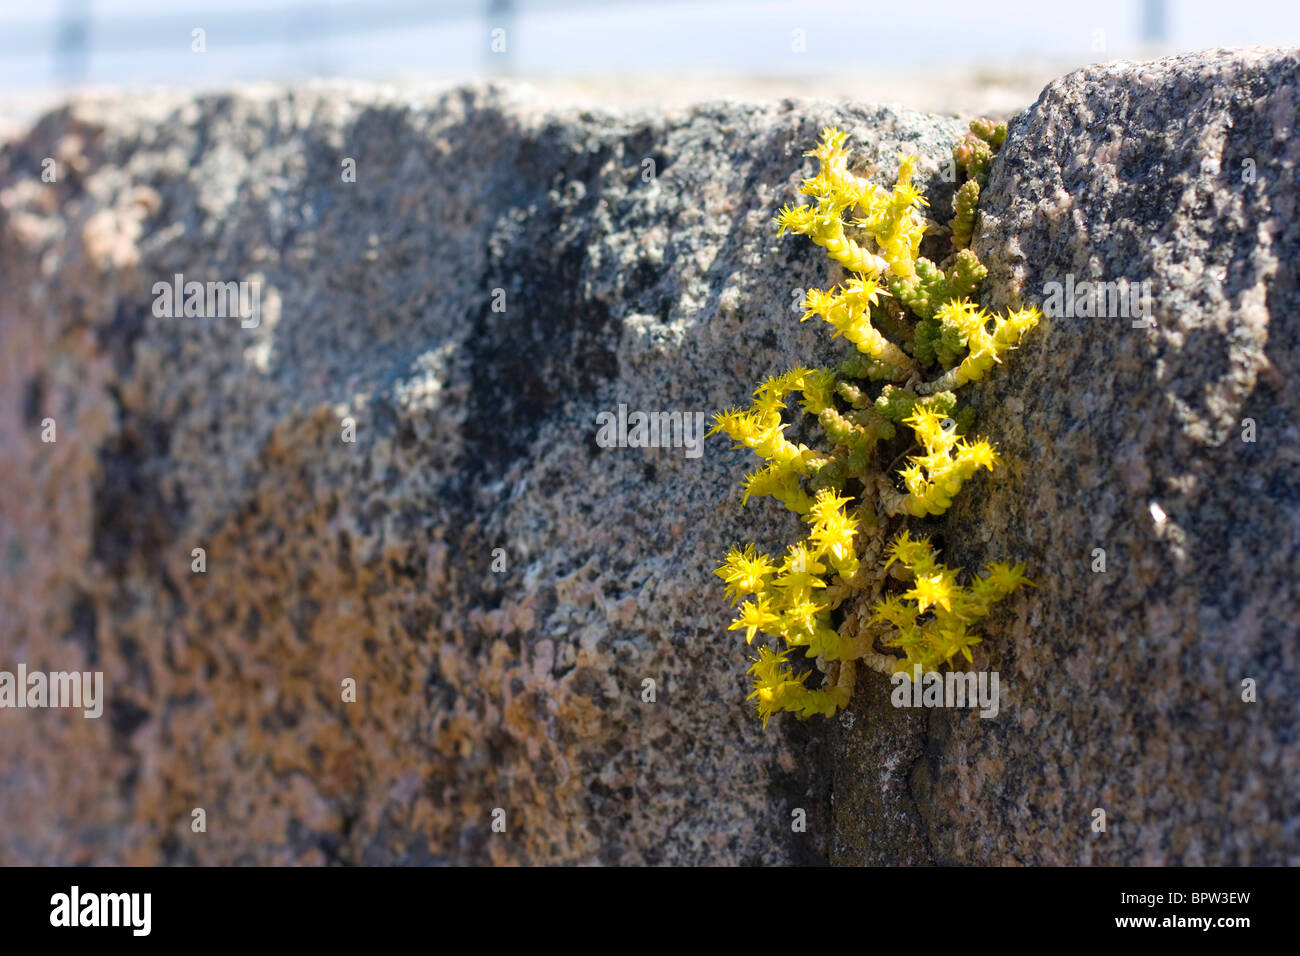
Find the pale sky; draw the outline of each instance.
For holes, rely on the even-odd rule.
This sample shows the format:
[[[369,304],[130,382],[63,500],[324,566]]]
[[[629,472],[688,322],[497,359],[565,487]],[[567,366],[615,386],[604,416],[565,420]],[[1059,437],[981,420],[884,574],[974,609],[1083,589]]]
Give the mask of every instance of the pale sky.
[[[842,70],[920,72],[933,62],[948,67],[1008,68],[1027,61],[1074,64],[1212,47],[1258,44],[1300,46],[1300,4],[1278,0],[1165,0],[1167,30],[1159,49],[1142,44],[1140,0],[1094,0],[1082,5],[1026,0],[923,0],[912,4],[813,0],[779,2],[516,0],[513,23],[487,14],[488,0],[151,0],[0,0],[0,94],[12,97],[26,91],[50,92],[74,83],[131,88],[162,84],[199,87],[309,77],[469,79],[498,72],[504,61],[490,52],[491,26],[504,25],[510,72],[522,78],[679,75],[683,74],[796,77]],[[87,12],[86,56],[55,56],[59,24],[78,9]],[[206,53],[193,53],[191,29],[205,29]]]

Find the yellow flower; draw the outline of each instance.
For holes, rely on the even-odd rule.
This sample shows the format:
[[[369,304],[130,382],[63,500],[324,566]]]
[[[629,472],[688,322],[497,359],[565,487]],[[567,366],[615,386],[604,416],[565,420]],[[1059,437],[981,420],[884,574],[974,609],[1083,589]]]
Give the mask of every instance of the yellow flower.
[[[994,588],[1001,594],[1008,594],[1025,585],[1034,586],[1025,576],[1026,566],[1022,563],[1011,567],[1004,562],[990,564],[987,569],[990,573],[988,579]]]
[[[765,588],[766,579],[776,572],[776,567],[767,554],[757,554],[755,545],[749,543],[743,551],[734,547],[728,552],[723,565],[713,572],[723,579],[727,586],[725,592],[730,598],[732,604],[743,597],[759,593]]]
[[[755,635],[758,631],[771,634],[777,630],[781,620],[781,615],[771,609],[771,600],[764,595],[741,605],[740,614],[727,629],[732,630],[744,629],[746,633],[746,642],[751,644]]]
[[[894,595],[884,598],[879,601],[873,606],[872,621],[877,622],[889,623],[900,630],[914,624],[918,611],[904,602],[903,597]]]
[[[905,592],[904,597],[915,601],[919,613],[923,613],[933,605],[950,611],[953,591],[956,587],[956,573],[940,566],[934,571],[927,574],[918,574],[915,579],[913,588]]]
[[[781,209],[775,221],[780,227],[778,236],[783,235],[787,229],[798,233],[805,234],[809,232],[815,223],[816,217],[812,209],[806,205],[795,207],[788,205]]]

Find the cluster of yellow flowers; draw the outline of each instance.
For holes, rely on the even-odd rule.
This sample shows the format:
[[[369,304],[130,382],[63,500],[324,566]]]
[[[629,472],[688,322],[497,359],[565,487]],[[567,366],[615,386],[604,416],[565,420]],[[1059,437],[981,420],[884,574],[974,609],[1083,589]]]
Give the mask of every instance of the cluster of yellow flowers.
[[[848,171],[846,146],[847,133],[827,127],[818,147],[808,154],[819,157],[821,167],[817,176],[804,181],[801,192],[817,200],[817,206],[783,207],[776,220],[782,235],[786,229],[804,234],[827,250],[830,256],[850,271],[866,277],[879,278],[887,269],[893,276],[912,277],[925,225],[913,210],[927,203],[912,182],[918,160],[915,156],[902,157],[895,187],[891,192]],[[879,246],[880,254],[873,254],[846,233],[843,216],[848,209],[857,211],[851,223],[862,229]]]
[[[919,517],[942,514],[951,504],[952,498],[966,481],[980,468],[991,470],[998,462],[996,454],[987,440],[968,442],[957,434],[956,423],[930,408],[919,407],[904,421],[911,427],[925,454],[909,458],[908,463],[899,473],[909,492],[902,505],[909,514]]]
[[[845,132],[828,127],[814,151],[821,169],[801,187],[816,205],[784,206],[775,220],[781,232],[805,234],[851,274],[838,287],[807,292],[803,319],[820,317],[857,349],[838,369],[796,368],[761,382],[749,407],[727,409],[715,416],[714,428],[766,461],[744,480],[744,497],[772,496],[803,517],[811,528],[778,562],[751,545],[731,549],[718,573],[738,614],[730,629],[743,631],[750,645],[760,633],[778,641],[779,650],[761,644],[749,672],[763,725],[776,712],[831,715],[850,701],[858,662],[888,673],[935,669],[961,655],[967,662],[980,638],[969,630],[1001,599],[1026,583],[1023,565],[992,564],[966,587],[958,582],[958,572],[940,564],[927,538],[913,539],[904,527],[886,548],[887,534],[908,518],[941,515],[975,472],[1000,464],[991,443],[966,437],[971,415],[957,412],[953,389],[984,376],[1041,318],[1033,307],[993,316],[970,300],[988,273],[968,247],[980,192],[1006,126],[979,119],[952,154],[967,178],[954,197],[953,252],[945,269],[918,254],[928,223],[918,210],[927,204],[914,182],[918,158],[903,155],[892,191],[849,172]],[[798,393],[800,413],[815,417],[832,448],[826,452],[786,438],[788,397]],[[813,671],[795,674],[788,658],[798,648],[826,674],[819,687],[805,686]],[[905,458],[896,485],[878,461]],[[907,425],[912,437],[901,437],[897,425]],[[886,551],[888,561],[863,561]]]
[[[971,625],[989,614],[993,604],[1027,583],[1024,566],[995,563],[988,566],[986,576],[976,578],[968,589],[957,583],[957,573],[939,562],[926,537],[914,541],[905,529],[891,544],[886,569],[897,561],[903,570],[901,575],[912,585],[910,589],[878,601],[873,608],[873,621],[892,625],[895,634],[882,643],[903,650],[909,668],[919,663],[924,673],[950,663],[960,653],[968,663],[973,660],[970,648],[982,640],[968,631]]]
[[[804,514],[811,527],[807,540],[791,546],[781,564],[774,564],[767,555],[757,554],[753,545],[732,549],[719,573],[733,602],[749,597],[730,629],[743,629],[748,643],[760,632],[783,640],[787,648],[779,655],[762,646],[750,670],[757,678],[754,692],[764,724],[773,713],[787,709],[805,717],[818,712],[828,716],[848,703],[852,686],[838,685],[812,691],[803,685],[810,672],[796,677],[788,670],[787,657],[792,649],[802,647],[808,657],[819,657],[828,661],[857,660],[865,649],[858,638],[847,638],[831,625],[830,613],[841,597],[827,594],[826,576],[833,575],[840,581],[853,581],[860,567],[855,547],[857,520],[843,510],[850,500],[822,488]]]

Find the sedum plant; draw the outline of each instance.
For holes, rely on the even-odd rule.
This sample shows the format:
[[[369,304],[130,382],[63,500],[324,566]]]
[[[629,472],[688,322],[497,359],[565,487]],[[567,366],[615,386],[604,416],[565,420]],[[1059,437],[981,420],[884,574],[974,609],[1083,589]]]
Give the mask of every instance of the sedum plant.
[[[952,153],[961,178],[948,228],[953,250],[941,265],[918,255],[929,222],[919,212],[927,203],[913,182],[918,158],[902,156],[894,188],[887,189],[849,171],[845,132],[827,127],[814,151],[821,169],[801,187],[813,203],[781,208],[775,224],[812,240],[848,273],[838,286],[806,293],[804,320],[818,317],[855,348],[838,369],[798,367],[760,382],[748,407],[722,410],[709,434],[723,433],[764,460],[744,481],[743,505],[753,496],[771,496],[805,519],[809,534],[778,559],[758,552],[753,544],[731,549],[717,572],[738,614],[731,626],[750,644],[764,635],[748,673],[763,725],[778,712],[832,715],[851,699],[859,663],[889,674],[933,671],[970,654],[981,639],[975,629],[998,601],[1028,583],[1024,566],[996,562],[965,584],[960,571],[943,565],[927,536],[913,537],[907,522],[943,513],[971,476],[1000,462],[989,441],[971,436],[971,410],[958,411],[955,390],[986,375],[1037,324],[1041,313],[1030,307],[991,315],[973,300],[988,272],[969,248],[980,192],[1006,132],[1005,125],[977,119]],[[785,432],[798,417],[812,417],[827,442],[817,449],[785,437]],[[818,687],[808,687],[812,669],[797,670],[796,651],[823,673]]]

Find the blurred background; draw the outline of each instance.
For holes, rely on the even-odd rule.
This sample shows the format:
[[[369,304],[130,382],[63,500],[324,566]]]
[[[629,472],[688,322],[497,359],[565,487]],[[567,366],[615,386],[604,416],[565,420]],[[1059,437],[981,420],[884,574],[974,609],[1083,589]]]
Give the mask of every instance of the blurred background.
[[[825,0],[730,2],[719,0],[103,0],[0,0],[0,115],[11,121],[28,118],[69,93],[107,88],[200,90],[266,81],[344,78],[451,84],[487,77],[522,79],[576,101],[665,104],[732,95],[751,97],[824,96],[896,103],[934,111],[1010,113],[1029,104],[1047,80],[1083,64],[1121,58],[1132,59],[1215,46],[1300,44],[1300,5],[1286,0],[1100,0],[1074,5],[1018,0],[990,3],[956,0],[892,3]]]

